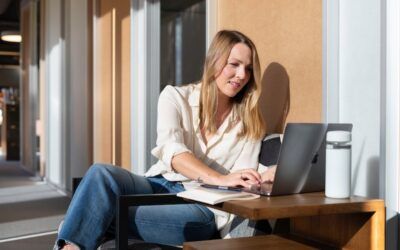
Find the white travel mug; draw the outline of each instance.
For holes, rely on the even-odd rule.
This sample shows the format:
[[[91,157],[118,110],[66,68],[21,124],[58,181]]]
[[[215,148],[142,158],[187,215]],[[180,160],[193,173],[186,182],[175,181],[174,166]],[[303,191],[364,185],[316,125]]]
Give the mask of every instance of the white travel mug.
[[[326,166],[325,189],[325,193],[326,197],[335,198],[346,198],[350,197],[351,185],[351,133],[347,131],[330,131],[327,133],[326,144]]]

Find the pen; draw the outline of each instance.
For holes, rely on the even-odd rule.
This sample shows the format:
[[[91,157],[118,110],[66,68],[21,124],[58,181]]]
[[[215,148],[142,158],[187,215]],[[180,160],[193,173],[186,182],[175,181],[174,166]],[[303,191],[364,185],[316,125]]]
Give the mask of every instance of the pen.
[[[201,186],[207,188],[217,189],[222,190],[239,191],[242,191],[243,188],[242,187],[238,187],[222,186],[206,184],[202,184]]]

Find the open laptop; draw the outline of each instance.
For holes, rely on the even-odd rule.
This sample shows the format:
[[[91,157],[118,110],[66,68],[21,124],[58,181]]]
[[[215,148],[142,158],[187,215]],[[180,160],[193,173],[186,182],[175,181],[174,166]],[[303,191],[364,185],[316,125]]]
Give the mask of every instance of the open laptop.
[[[325,145],[326,131],[339,130],[351,131],[353,125],[349,124],[334,124],[312,123],[288,123],[285,129],[283,140],[280,150],[277,163],[277,168],[275,174],[275,178],[273,183],[263,183],[260,185],[255,185],[248,189],[244,189],[244,191],[270,196],[277,195],[283,195],[310,192],[323,191],[325,188]]]

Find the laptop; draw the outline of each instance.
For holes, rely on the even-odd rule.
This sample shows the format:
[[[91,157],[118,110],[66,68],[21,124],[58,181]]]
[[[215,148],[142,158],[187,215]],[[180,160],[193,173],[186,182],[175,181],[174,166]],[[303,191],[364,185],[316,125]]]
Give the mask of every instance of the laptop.
[[[326,145],[325,140],[327,131],[338,130],[352,131],[352,124],[335,124],[313,123],[288,123],[285,129],[283,140],[278,157],[274,183],[263,183],[260,185],[254,185],[249,188],[244,189],[244,191],[268,196],[283,195],[310,192],[324,191],[325,187],[325,149]]]

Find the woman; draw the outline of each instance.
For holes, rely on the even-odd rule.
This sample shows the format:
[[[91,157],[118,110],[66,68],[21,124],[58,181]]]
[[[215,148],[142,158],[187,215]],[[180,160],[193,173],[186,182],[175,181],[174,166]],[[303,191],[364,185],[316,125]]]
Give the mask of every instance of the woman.
[[[152,150],[152,154],[158,158],[158,162],[150,168],[145,177],[135,175],[123,169],[103,164],[94,164],[88,171],[73,198],[58,236],[57,244],[60,249],[95,249],[101,242],[105,235],[114,233],[115,221],[115,200],[118,195],[127,194],[176,193],[187,189],[193,181],[217,185],[234,186],[238,185],[245,186],[259,183],[263,180],[257,171],[260,142],[265,132],[264,124],[259,111],[258,102],[261,91],[259,60],[255,46],[252,41],[240,32],[223,30],[217,33],[211,44],[207,54],[201,83],[178,87],[167,86],[160,95],[158,106],[157,146]],[[130,232],[133,236],[147,241],[165,244],[180,245],[185,241],[202,240],[209,239],[226,223],[227,219],[204,206],[193,204],[183,205],[142,206],[130,209]]]

